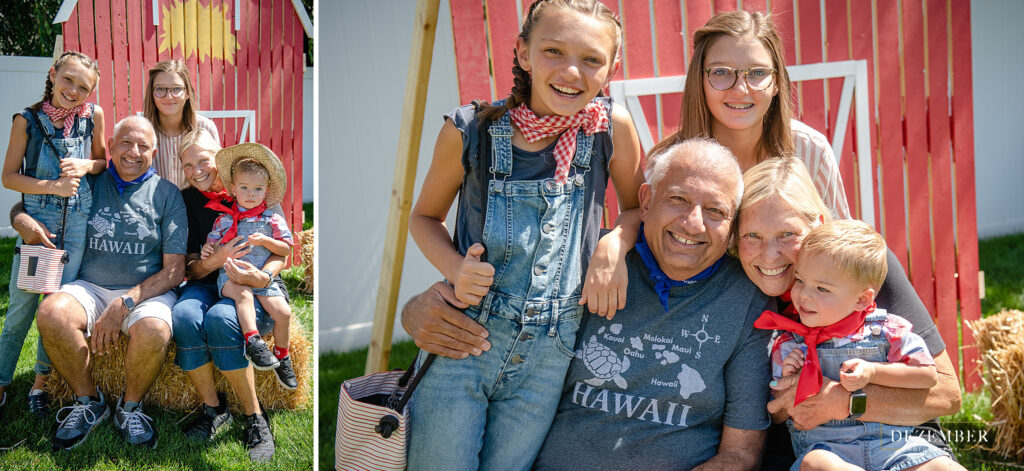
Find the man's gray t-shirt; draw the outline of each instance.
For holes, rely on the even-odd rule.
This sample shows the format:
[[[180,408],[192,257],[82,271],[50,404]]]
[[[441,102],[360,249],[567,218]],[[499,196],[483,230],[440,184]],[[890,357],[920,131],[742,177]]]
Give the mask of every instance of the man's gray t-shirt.
[[[738,429],[763,430],[771,423],[766,409],[770,368],[766,353],[770,332],[753,328],[753,322],[765,309],[775,308],[775,303],[748,280],[736,259],[726,258],[714,276],[690,285],[670,289],[668,314],[662,306],[640,258],[634,250],[626,256],[629,278],[626,306],[611,320],[588,315],[577,339],[576,354],[571,363],[558,411],[535,465],[538,469],[691,469],[714,456],[720,443],[723,424]]]
[[[119,195],[109,171],[96,177],[93,188],[93,204],[87,226],[86,247],[78,278],[109,289],[127,289],[139,284],[163,268],[163,254],[185,254],[187,233],[187,215],[180,192],[173,184],[154,175],[143,183],[126,187]]]

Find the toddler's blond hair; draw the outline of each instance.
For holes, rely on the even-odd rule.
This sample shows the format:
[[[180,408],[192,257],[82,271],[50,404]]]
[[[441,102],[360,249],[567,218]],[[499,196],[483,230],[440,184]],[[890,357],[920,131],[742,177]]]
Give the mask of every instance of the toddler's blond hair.
[[[870,225],[858,220],[833,220],[816,227],[803,239],[799,255],[811,254],[824,255],[839,270],[857,282],[865,285],[877,291],[883,283],[887,273],[886,246],[884,239]]]

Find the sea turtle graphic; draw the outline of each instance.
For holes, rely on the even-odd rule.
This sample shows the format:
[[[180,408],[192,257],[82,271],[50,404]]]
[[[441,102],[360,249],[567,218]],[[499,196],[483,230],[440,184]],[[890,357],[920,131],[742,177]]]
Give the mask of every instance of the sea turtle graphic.
[[[97,233],[94,237],[97,237],[105,232],[109,237],[113,237],[114,233],[114,224],[106,219],[99,216],[99,214],[95,214],[92,219],[90,219],[87,223],[93,226]]]
[[[621,375],[631,366],[628,357],[624,355],[621,360],[611,349],[597,341],[596,335],[592,335],[589,341],[584,343],[581,349],[576,351],[576,356],[582,360],[587,368],[595,377],[584,381],[592,386],[600,386],[611,379],[620,388],[627,389],[627,383]]]

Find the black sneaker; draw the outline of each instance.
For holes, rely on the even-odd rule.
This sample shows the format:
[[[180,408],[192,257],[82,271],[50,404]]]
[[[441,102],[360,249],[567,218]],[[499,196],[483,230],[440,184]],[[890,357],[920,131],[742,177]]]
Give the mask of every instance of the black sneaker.
[[[77,446],[87,438],[96,425],[104,421],[109,415],[110,411],[102,393],[97,390],[100,399],[95,400],[87,396],[78,397],[73,405],[61,408],[57,414],[57,420],[59,424],[52,443],[54,449],[69,450]],[[65,412],[63,419],[60,415]]]
[[[246,423],[245,430],[244,445],[249,452],[250,460],[258,462],[268,461],[273,455],[275,451],[275,445],[273,436],[269,426],[267,417],[265,413],[246,416]]]
[[[157,432],[152,425],[152,419],[144,413],[140,403],[130,412],[125,409],[123,396],[118,402],[114,415],[115,422],[124,440],[133,445],[141,445],[152,449],[156,448],[158,436]]]
[[[290,355],[283,358],[279,359],[280,363],[276,371],[277,378],[281,386],[288,390],[296,390],[298,385],[296,375],[293,369]]]
[[[192,420],[186,427],[184,434],[189,440],[196,441],[210,441],[232,421],[232,416],[228,410],[226,398],[224,394],[218,393],[219,407],[213,407],[203,404],[199,416]]]
[[[39,418],[47,418],[50,412],[49,399],[49,395],[47,392],[40,390],[32,390],[28,397],[28,410],[34,415]]]
[[[244,355],[253,365],[256,370],[266,371],[274,369],[279,366],[279,361],[272,353],[265,342],[258,335],[253,335],[246,343],[244,349]]]

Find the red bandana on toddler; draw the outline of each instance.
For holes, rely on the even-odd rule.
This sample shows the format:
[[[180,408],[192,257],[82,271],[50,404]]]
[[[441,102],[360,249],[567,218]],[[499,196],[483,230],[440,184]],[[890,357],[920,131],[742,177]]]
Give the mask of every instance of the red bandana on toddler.
[[[606,110],[602,103],[594,101],[588,104],[580,111],[572,116],[551,115],[539,118],[524,104],[509,110],[511,119],[520,130],[528,142],[532,143],[550,136],[561,134],[557,142],[554,152],[556,163],[555,180],[562,185],[568,181],[568,170],[576,149],[577,128],[583,128],[584,132],[589,135],[599,132],[607,131],[609,122]]]
[[[830,339],[845,337],[861,329],[867,316],[875,310],[876,305],[873,301],[865,310],[853,312],[841,320],[831,325],[822,327],[809,327],[784,315],[767,310],[755,321],[754,327],[762,329],[776,329],[788,331],[802,336],[807,347],[807,354],[799,378],[794,405],[798,405],[807,398],[818,393],[823,383],[820,364],[816,349],[816,346]]]
[[[49,118],[52,123],[56,123],[60,121],[64,121],[63,130],[63,138],[69,138],[77,117],[86,118],[92,116],[92,107],[88,106],[84,103],[70,109],[64,108],[59,108],[54,106],[49,102],[44,102],[42,106],[42,110]]]
[[[237,203],[225,207],[219,200],[211,200],[204,206],[227,214],[232,215],[232,224],[224,233],[222,238],[218,243],[227,243],[236,237],[238,222],[245,218],[257,216],[261,214],[267,209],[265,201],[256,207],[241,212]]]

